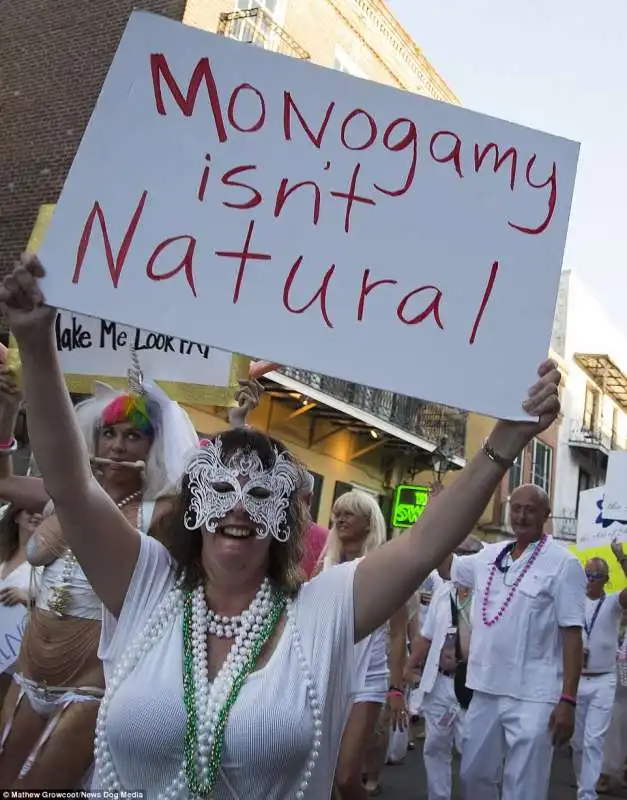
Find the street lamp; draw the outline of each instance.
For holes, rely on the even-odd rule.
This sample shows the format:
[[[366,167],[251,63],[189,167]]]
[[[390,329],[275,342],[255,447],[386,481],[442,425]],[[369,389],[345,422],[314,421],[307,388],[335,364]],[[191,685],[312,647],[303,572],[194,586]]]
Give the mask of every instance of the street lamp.
[[[447,441],[446,437],[442,437],[439,444],[431,454],[432,472],[435,485],[440,484],[444,475],[448,472],[452,465],[452,462],[449,456],[447,446],[446,447]]]

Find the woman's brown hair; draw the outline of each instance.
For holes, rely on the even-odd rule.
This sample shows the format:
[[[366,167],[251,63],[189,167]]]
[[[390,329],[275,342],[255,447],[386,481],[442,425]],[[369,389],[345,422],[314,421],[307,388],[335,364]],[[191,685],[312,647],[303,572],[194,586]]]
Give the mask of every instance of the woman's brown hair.
[[[15,554],[19,547],[19,525],[16,519],[22,510],[12,504],[5,509],[0,522],[0,563],[4,563],[10,560]]]
[[[286,523],[290,533],[286,542],[272,540],[269,551],[268,576],[274,585],[290,594],[295,593],[305,579],[300,566],[304,551],[303,535],[307,519],[306,509],[301,497],[301,485],[290,496],[287,512]],[[203,530],[188,530],[184,524],[184,517],[190,503],[191,495],[188,476],[183,475],[180,493],[170,515],[162,521],[167,528],[166,541],[169,551],[177,563],[179,575],[184,575],[184,587],[191,589],[206,579],[201,562]],[[222,447],[222,456],[227,463],[230,455],[237,450],[249,450],[257,453],[265,469],[271,469],[275,460],[275,453],[287,453],[293,463],[304,469],[281,442],[252,428],[237,428],[219,434]]]

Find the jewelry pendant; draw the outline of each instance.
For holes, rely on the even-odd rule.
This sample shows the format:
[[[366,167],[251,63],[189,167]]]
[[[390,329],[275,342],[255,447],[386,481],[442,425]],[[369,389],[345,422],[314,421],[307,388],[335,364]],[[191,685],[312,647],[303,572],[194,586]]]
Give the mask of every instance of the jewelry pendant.
[[[49,609],[58,616],[62,616],[68,606],[70,598],[70,589],[68,583],[63,583],[51,588],[49,593],[48,604]]]

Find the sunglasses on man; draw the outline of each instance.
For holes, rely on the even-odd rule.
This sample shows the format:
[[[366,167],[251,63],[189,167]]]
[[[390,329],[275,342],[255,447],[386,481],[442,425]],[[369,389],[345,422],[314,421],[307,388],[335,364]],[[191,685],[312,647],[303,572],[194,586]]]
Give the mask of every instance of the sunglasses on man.
[[[586,571],[586,575],[587,579],[594,580],[606,580],[608,576],[603,573],[590,571]]]

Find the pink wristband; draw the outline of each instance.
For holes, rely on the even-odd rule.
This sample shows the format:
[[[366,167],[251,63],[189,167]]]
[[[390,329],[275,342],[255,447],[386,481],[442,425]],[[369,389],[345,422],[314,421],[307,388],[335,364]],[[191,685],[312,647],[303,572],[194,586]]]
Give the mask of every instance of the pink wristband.
[[[388,691],[387,696],[390,697],[390,696],[403,697],[403,693],[397,690],[390,690],[392,691]]]

